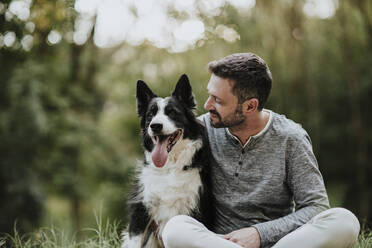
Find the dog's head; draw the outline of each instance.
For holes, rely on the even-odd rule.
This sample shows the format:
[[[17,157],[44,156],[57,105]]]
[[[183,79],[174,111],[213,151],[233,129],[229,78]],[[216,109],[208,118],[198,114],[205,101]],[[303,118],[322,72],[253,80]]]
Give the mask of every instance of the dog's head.
[[[160,168],[164,166],[167,160],[168,155],[181,139],[189,138],[191,139],[195,138],[199,135],[197,123],[195,118],[194,111],[196,105],[194,99],[188,77],[183,74],[178,81],[174,90],[171,96],[163,98],[157,97],[143,81],[139,80],[137,83],[137,106],[138,114],[141,118],[141,123],[142,133],[144,137],[144,146],[147,151],[151,153],[154,165]]]

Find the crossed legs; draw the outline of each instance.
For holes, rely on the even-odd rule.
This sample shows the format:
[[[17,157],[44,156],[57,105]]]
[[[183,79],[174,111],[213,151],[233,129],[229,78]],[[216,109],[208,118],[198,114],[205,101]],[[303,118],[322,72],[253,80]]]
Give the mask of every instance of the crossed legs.
[[[299,247],[304,248],[347,248],[352,246],[357,239],[360,229],[359,222],[353,213],[343,208],[331,208],[317,215],[306,224],[285,236],[276,243],[272,248],[295,248]],[[162,233],[163,242],[166,248],[240,248],[242,247],[230,241],[226,240],[219,235],[212,232],[206,228],[203,224],[188,216],[180,215],[170,219],[166,225]]]

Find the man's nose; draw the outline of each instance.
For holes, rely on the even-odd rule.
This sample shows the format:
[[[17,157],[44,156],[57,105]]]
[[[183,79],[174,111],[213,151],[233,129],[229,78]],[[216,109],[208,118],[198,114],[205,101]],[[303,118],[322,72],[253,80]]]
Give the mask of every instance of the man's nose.
[[[204,105],[204,109],[208,111],[212,109],[211,98],[210,96],[209,96]]]

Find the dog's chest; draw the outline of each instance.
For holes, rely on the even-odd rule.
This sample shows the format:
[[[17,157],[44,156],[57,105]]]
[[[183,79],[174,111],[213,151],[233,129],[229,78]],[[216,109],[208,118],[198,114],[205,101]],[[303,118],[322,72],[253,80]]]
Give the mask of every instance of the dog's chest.
[[[194,169],[186,171],[180,170],[169,170],[167,173],[164,171],[155,170],[151,168],[143,168],[141,175],[141,180],[143,188],[143,200],[150,214],[161,228],[171,217],[182,214],[186,215],[190,215],[192,211],[198,207],[199,199],[199,191],[202,186],[200,175],[198,169]]]

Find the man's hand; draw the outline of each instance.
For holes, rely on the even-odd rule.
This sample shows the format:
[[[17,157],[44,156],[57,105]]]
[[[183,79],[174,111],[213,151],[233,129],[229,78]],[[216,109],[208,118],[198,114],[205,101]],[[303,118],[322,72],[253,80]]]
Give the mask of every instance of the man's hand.
[[[253,227],[248,227],[250,228],[245,228],[237,230],[225,235],[224,238],[238,244],[239,245],[245,248],[260,248],[261,243],[260,236],[257,230]]]

